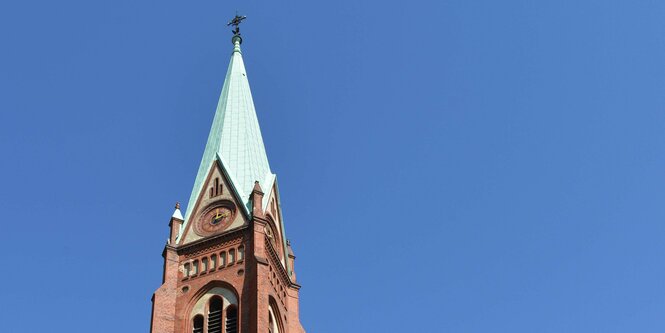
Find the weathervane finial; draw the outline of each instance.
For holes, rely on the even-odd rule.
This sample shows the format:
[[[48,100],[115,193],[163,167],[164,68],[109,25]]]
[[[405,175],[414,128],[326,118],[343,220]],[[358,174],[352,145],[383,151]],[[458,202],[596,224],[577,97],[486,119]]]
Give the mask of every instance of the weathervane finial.
[[[228,26],[232,26],[236,27],[231,31],[234,33],[234,36],[238,36],[240,35],[240,31],[239,26],[244,19],[246,19],[246,16],[243,16],[239,15],[236,13],[235,17],[226,25]]]

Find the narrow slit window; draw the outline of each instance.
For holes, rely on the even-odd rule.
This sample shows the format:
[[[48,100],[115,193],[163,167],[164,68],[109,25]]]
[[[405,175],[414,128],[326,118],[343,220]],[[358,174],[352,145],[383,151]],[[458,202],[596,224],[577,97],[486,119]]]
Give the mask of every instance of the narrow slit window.
[[[222,186],[220,183],[219,178],[215,178],[211,188],[210,189],[210,197],[214,197],[218,196],[222,194]]]

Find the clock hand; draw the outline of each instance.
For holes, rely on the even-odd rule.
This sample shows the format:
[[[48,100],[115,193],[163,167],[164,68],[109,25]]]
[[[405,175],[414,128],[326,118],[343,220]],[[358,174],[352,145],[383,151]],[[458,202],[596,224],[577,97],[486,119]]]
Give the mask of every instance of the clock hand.
[[[214,219],[218,220],[216,219],[224,218],[230,215],[230,213],[229,212],[221,213],[217,212],[214,218]]]

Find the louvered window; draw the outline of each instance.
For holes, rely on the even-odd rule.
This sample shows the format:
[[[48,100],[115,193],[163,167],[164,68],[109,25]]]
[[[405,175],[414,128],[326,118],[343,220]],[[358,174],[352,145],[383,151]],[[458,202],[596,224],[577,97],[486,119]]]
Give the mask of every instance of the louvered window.
[[[238,324],[238,317],[237,308],[234,306],[230,306],[227,308],[226,315],[226,333],[236,333],[238,332],[237,328]]]
[[[218,297],[213,297],[210,301],[209,305],[208,324],[208,333],[222,333],[222,299]]]
[[[193,327],[192,332],[195,333],[203,333],[203,327],[204,319],[202,315],[198,315],[194,317],[193,322]]]

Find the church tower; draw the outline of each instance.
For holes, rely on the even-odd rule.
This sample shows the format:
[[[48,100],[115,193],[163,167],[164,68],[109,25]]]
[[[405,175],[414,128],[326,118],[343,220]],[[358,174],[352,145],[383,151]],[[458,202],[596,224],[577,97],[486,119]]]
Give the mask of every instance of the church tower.
[[[223,87],[205,149],[184,217],[178,204],[170,221],[170,236],[163,252],[164,261],[163,282],[153,295],[151,333],[305,333],[299,321],[299,290],[294,269],[294,255],[285,232],[276,177],[270,169],[241,52],[242,40],[238,25],[244,17],[237,16],[229,25],[234,25],[233,51]]]

